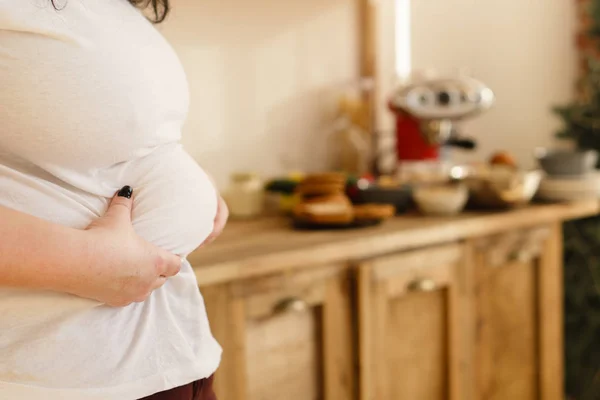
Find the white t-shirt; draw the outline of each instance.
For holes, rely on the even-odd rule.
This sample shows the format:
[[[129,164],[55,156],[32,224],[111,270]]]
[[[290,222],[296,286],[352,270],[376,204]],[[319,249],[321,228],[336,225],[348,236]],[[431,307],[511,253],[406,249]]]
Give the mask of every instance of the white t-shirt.
[[[103,214],[112,195],[125,184],[134,186],[133,223],[136,231],[146,240],[184,257],[204,241],[211,231],[216,211],[217,194],[206,175],[179,144],[182,126],[188,109],[188,90],[185,74],[172,48],[147,20],[126,0],[56,0],[59,10],[53,9],[50,0],[0,0],[0,204],[70,227],[83,228]],[[210,376],[220,363],[221,349],[211,334],[203,302],[191,266],[185,262],[180,273],[155,292],[145,302],[117,308],[62,293],[0,288],[0,399],[30,400],[131,400]]]

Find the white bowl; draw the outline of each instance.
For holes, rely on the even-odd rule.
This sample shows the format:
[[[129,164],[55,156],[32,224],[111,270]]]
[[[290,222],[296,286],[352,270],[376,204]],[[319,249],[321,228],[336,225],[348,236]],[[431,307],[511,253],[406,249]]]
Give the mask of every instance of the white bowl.
[[[566,201],[574,201],[590,199],[595,199],[600,197],[598,191],[560,191],[544,190],[540,190],[537,195],[537,199],[548,201],[555,201],[559,202]]]
[[[568,190],[575,190],[575,191],[588,189],[591,187],[595,187],[600,186],[600,172],[594,172],[575,178],[560,178],[549,176],[544,177],[540,185],[540,189],[555,190],[559,190],[563,191]]]
[[[454,215],[462,211],[466,205],[469,192],[466,186],[459,184],[438,184],[434,185],[427,185],[419,186],[413,189],[413,198],[419,210],[425,214],[434,215]]]
[[[542,180],[537,197],[543,200],[554,201],[571,201],[598,198],[600,197],[600,173],[596,172],[579,178],[564,178],[546,177]]]

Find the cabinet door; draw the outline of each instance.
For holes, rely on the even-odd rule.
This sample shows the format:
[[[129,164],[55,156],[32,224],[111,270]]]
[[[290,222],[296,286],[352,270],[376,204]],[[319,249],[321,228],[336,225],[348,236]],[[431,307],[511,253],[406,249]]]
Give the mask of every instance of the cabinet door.
[[[463,246],[459,244],[450,244],[376,259],[366,262],[358,268],[359,288],[360,400],[396,400],[400,399],[421,400],[464,400],[463,385],[464,356],[460,330],[461,285]]]
[[[562,362],[562,312],[561,227],[557,225],[553,227],[543,227],[509,232],[474,241],[474,297],[475,313],[474,340],[475,344],[476,398],[480,400],[503,400],[508,399],[531,400],[564,400]]]
[[[353,400],[355,395],[355,373],[350,306],[348,270],[343,266],[327,266],[303,272],[284,274],[242,281],[238,283],[201,289],[204,294],[213,333],[224,349],[222,364],[216,376],[216,392],[220,400],[271,400],[275,399],[298,400]]]

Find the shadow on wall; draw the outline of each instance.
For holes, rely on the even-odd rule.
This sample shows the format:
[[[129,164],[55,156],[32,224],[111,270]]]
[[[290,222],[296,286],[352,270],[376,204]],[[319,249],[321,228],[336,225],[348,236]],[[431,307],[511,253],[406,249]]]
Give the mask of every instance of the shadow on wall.
[[[330,110],[321,107],[328,102],[327,92],[337,85],[357,77],[356,30],[357,15],[354,2],[344,0],[288,2],[273,0],[260,0],[249,2],[237,0],[205,1],[179,0],[174,2],[173,13],[165,25],[160,28],[180,56],[190,82],[191,98],[190,114],[184,132],[184,147],[223,185],[231,171],[252,169],[268,175],[280,172],[287,167],[304,168],[324,166],[326,135],[321,129]]]

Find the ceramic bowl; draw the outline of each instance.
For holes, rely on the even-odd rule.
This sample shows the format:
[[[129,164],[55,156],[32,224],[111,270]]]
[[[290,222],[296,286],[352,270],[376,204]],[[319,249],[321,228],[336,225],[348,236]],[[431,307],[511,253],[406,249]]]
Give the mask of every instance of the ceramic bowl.
[[[494,167],[485,174],[478,175],[467,178],[465,181],[469,189],[472,204],[478,207],[489,208],[509,208],[524,205],[530,202],[537,192],[544,173],[540,170],[521,171],[506,167]]]
[[[469,195],[467,187],[460,183],[450,183],[446,184],[439,184],[423,185],[413,188],[413,199],[421,212],[428,215],[454,215],[460,213],[464,208],[467,202]]]
[[[589,173],[579,178],[568,178],[560,177],[560,178],[548,176],[542,180],[537,196],[540,200],[553,201],[573,201],[578,200],[600,198],[600,172]]]
[[[555,176],[579,176],[587,174],[595,169],[598,158],[598,153],[594,150],[549,150],[540,148],[535,150],[534,154],[540,166],[548,175]]]

